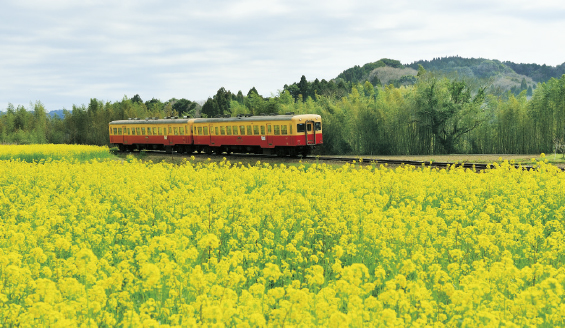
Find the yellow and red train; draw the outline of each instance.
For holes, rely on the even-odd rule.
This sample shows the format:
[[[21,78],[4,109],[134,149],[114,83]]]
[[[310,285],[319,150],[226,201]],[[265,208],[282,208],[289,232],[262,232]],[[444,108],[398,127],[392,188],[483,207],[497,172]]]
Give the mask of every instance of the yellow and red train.
[[[141,149],[176,151],[181,153],[204,152],[208,154],[217,153],[246,153],[288,155],[292,156],[309,154],[315,146],[323,143],[321,115],[307,114],[298,115],[288,114],[286,115],[256,116],[241,115],[236,117],[214,118],[192,118],[138,119],[133,119],[113,121],[109,123],[110,143],[118,147],[122,151],[143,150]]]

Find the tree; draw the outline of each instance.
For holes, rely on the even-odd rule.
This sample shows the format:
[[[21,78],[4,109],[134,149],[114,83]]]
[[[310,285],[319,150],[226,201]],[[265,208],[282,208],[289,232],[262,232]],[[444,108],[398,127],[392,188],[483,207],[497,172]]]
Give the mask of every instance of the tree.
[[[302,95],[302,100],[303,102],[306,101],[306,100],[309,95],[309,84],[304,75],[303,74],[298,85],[299,93],[300,94]]]
[[[140,94],[136,94],[133,98],[131,98],[132,103],[143,103],[143,102],[140,96],[138,95]]]
[[[159,111],[159,112],[163,110],[164,104],[158,99],[153,98],[150,100],[145,102],[146,108],[151,112],[155,112]]]
[[[250,91],[250,93],[245,100],[245,104],[246,106],[250,111],[253,115],[257,115],[268,112],[268,109],[265,102],[263,98],[255,92]]]
[[[184,98],[178,100],[172,105],[172,109],[177,112],[181,116],[194,116],[195,109],[197,105],[197,103],[191,101]]]
[[[209,97],[202,107],[201,113],[205,115],[205,117],[214,117],[218,115],[219,111],[216,102],[212,99],[214,98]]]
[[[416,101],[416,114],[419,125],[429,130],[434,137],[433,141],[437,142],[436,150],[446,153],[454,153],[456,150],[456,143],[459,138],[476,128],[481,124],[480,109],[485,97],[484,88],[479,89],[475,96],[471,98],[471,93],[464,81],[450,81],[444,78],[440,80],[433,77],[427,80],[420,80],[417,86]]]
[[[236,100],[239,104],[243,104],[244,102],[244,97],[241,90],[238,91],[235,101]],[[231,106],[230,107],[231,109]]]
[[[525,78],[523,78],[521,82],[521,86],[520,88],[521,90],[519,91],[527,90],[527,84]]]
[[[230,103],[232,99],[232,95],[230,91],[226,91],[225,87],[221,87],[217,92],[215,96],[214,97],[214,102],[215,100],[217,106],[217,110],[220,115],[225,115],[230,114]]]
[[[255,87],[253,87],[248,91],[247,96],[249,96],[253,93],[258,94],[258,92]]]

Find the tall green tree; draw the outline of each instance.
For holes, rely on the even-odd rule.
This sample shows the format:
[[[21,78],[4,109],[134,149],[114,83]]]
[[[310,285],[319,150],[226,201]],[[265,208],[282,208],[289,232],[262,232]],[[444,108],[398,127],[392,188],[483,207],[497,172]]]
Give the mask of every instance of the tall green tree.
[[[484,88],[479,89],[476,95],[472,97],[471,92],[463,81],[450,81],[447,79],[438,79],[434,77],[427,79],[420,79],[417,86],[416,101],[416,118],[420,126],[424,127],[430,131],[434,138],[432,152],[456,153],[457,140],[479,126],[483,120],[480,111],[485,97]]]

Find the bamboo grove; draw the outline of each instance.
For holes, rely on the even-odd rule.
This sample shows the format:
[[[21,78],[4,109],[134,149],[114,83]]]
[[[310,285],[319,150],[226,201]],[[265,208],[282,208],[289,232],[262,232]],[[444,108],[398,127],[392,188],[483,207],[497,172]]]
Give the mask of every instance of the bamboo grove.
[[[471,81],[441,77],[423,70],[419,72],[415,85],[409,86],[373,86],[370,82],[346,84],[346,92],[338,87],[336,93],[323,90],[310,90],[306,97],[292,95],[286,89],[269,98],[264,98],[256,93],[254,89],[244,97],[239,92],[237,97],[221,87],[216,96],[209,98],[207,104],[214,104],[218,113],[233,115],[247,113],[258,115],[266,113],[317,113],[323,116],[325,145],[319,152],[331,154],[388,154],[501,153],[550,153],[562,149],[565,137],[565,76],[539,84],[530,98],[525,91],[516,96],[510,92],[501,96],[487,93],[487,88]],[[37,102],[29,107],[9,105],[6,112],[0,118],[0,143],[62,143],[108,145],[107,125],[109,121],[134,117],[162,117],[172,115],[206,115],[205,111],[178,112],[164,106],[148,106],[141,101],[124,97],[121,101],[107,102],[91,99],[88,105],[73,105],[72,110],[66,111],[63,118],[50,118],[41,102]],[[340,80],[340,88],[345,86]]]

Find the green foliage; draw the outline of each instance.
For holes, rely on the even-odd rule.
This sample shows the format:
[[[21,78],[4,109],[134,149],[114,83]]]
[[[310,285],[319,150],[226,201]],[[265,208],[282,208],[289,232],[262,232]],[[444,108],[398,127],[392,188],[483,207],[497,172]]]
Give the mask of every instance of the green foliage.
[[[262,98],[253,87],[245,96],[240,90],[236,95],[222,87],[201,106],[189,100],[173,98],[164,103],[154,98],[144,103],[138,95],[115,102],[105,102],[92,98],[87,105],[73,105],[71,110],[64,110],[64,118],[51,117],[40,102],[25,107],[8,104],[4,115],[0,115],[0,142],[21,144],[40,143],[63,143],[109,145],[108,122],[121,119],[186,115],[203,116],[250,114],[318,113],[323,118],[324,145],[318,149],[318,153],[337,154],[430,154],[453,153],[551,153],[555,147],[555,140],[565,140],[565,75],[536,85],[527,78],[521,77],[515,81],[516,89],[493,93],[476,79],[457,75],[449,77],[428,69],[423,62],[415,67],[419,70],[405,69],[411,73],[385,86],[374,84],[369,80],[354,82],[339,78],[331,81],[319,80],[309,81],[303,75],[299,82],[287,85],[274,96]],[[400,71],[396,61],[382,60],[358,68],[365,71]],[[478,59],[452,58],[451,68],[470,62],[480,66],[494,65],[498,69],[507,69],[503,63]],[[431,62],[438,65],[446,61],[439,59]]]

